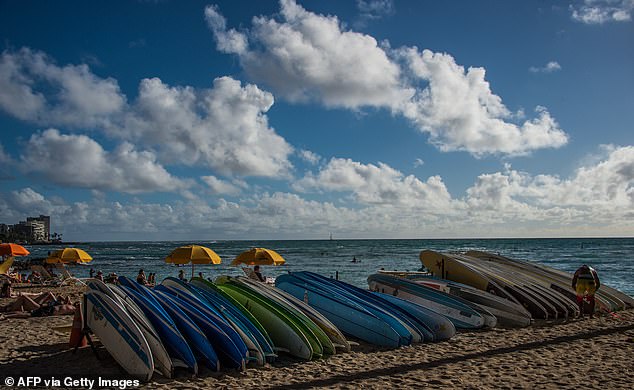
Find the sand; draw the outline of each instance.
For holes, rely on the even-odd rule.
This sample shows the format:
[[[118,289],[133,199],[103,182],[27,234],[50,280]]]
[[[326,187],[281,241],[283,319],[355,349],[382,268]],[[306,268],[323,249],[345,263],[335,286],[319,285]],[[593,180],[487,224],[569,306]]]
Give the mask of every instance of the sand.
[[[386,350],[363,343],[354,346],[352,351],[316,361],[304,362],[285,357],[271,365],[248,368],[245,372],[229,371],[214,373],[204,369],[195,379],[183,372],[175,379],[165,379],[157,374],[150,383],[141,384],[141,388],[186,389],[233,389],[250,387],[280,389],[330,388],[348,389],[371,388],[383,389],[398,388],[535,389],[576,389],[580,388],[629,389],[634,388],[634,311],[625,311],[615,316],[537,324],[528,328],[461,332],[449,341]],[[79,349],[74,355],[68,344],[69,334],[53,328],[72,324],[72,316],[0,320],[0,388],[8,375],[14,378],[30,376],[63,380],[68,376],[74,379],[89,378],[125,379],[129,378],[104,348],[98,344],[99,361],[90,348]],[[82,292],[76,288],[59,288],[52,291],[78,297]]]

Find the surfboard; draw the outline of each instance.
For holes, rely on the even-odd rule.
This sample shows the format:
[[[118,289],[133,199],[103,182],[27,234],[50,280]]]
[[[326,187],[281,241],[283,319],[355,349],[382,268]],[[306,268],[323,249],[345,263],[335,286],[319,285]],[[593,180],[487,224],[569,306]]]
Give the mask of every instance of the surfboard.
[[[86,313],[85,319],[86,325],[98,338],[111,355],[127,373],[144,381],[149,381],[152,377],[154,366],[152,355],[147,341],[138,327],[126,311],[110,297],[99,291],[91,290],[84,294],[84,301]]]

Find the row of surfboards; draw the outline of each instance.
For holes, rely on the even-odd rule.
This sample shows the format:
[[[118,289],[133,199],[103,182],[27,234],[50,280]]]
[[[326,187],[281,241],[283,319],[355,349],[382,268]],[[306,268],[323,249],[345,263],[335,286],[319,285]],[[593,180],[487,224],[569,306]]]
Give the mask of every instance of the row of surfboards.
[[[572,275],[537,263],[512,259],[496,254],[479,251],[470,251],[463,254],[453,253],[441,253],[429,250],[425,250],[420,253],[420,261],[434,276],[417,275],[409,276],[415,284],[423,284],[460,297],[482,304],[481,298],[472,294],[486,294],[487,298],[506,302],[523,309],[524,315],[534,319],[563,320],[579,315],[579,308],[576,302],[576,293],[572,287]],[[634,307],[634,298],[603,284],[596,294],[596,311],[612,312]],[[484,304],[501,322],[506,322],[506,319],[484,302]]]
[[[350,350],[350,343],[343,334],[381,346],[396,347],[416,342],[446,340],[455,334],[455,325],[444,316],[424,307],[389,295],[374,293],[309,272],[298,272],[278,277],[275,287],[241,277],[219,277],[214,283],[197,277],[188,282],[168,277],[158,286],[151,289],[125,277],[119,277],[119,285],[107,284],[95,279],[86,280],[88,290],[84,296],[84,327],[97,335],[112,357],[132,376],[148,382],[156,371],[168,378],[174,377],[176,367],[197,374],[201,365],[215,371],[225,368],[242,370],[249,364],[262,365],[275,359],[280,351],[303,360],[315,359]]]

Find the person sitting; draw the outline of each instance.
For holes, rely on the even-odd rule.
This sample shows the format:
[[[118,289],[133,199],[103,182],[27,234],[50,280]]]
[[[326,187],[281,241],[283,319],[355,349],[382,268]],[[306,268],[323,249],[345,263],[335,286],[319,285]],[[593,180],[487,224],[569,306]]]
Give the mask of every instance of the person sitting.
[[[142,285],[148,285],[148,281],[145,274],[143,269],[140,269],[136,279],[137,283],[141,284]]]
[[[104,280],[103,278],[103,274],[101,270],[99,270],[96,275],[95,278],[102,281]]]
[[[118,284],[118,276],[117,274],[113,272],[105,278],[105,281],[108,283],[114,284]]]
[[[155,273],[149,273],[147,281],[148,286],[155,286],[156,282],[155,281]]]
[[[0,298],[8,298],[12,297],[12,284],[10,280],[7,280],[2,286],[1,290],[0,291]]]
[[[260,270],[260,266],[258,265],[256,265],[253,270],[255,275],[256,275],[257,279],[261,282],[265,282],[266,280],[264,276],[263,275]]]
[[[42,280],[40,273],[37,271],[32,271],[27,280],[31,283],[34,284],[39,284],[43,281]]]

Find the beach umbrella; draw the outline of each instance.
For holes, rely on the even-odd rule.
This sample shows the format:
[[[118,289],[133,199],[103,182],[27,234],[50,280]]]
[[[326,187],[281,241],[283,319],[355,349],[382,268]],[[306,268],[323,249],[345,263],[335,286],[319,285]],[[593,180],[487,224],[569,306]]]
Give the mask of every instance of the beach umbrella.
[[[194,275],[194,264],[221,264],[221,259],[212,249],[198,245],[188,245],[186,246],[182,246],[175,249],[165,259],[165,263],[179,264],[181,265],[191,263],[192,265],[192,278]]]
[[[54,252],[49,255],[45,262],[50,264],[57,263],[86,263],[91,262],[93,258],[89,254],[83,250],[78,248],[66,248]]]
[[[285,261],[283,257],[273,250],[265,248],[251,248],[253,249],[244,252],[238,255],[233,261],[230,265],[237,265],[241,264],[250,265],[281,265],[285,263]]]
[[[12,243],[2,243],[0,246],[0,256],[26,256],[30,254],[30,253],[27,249],[20,245]]]

